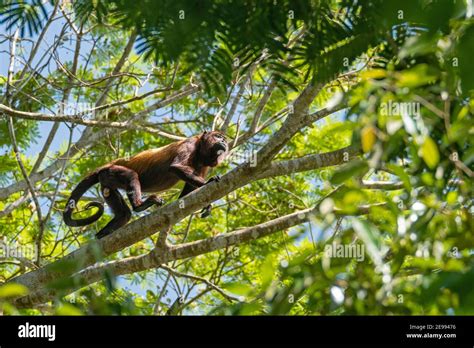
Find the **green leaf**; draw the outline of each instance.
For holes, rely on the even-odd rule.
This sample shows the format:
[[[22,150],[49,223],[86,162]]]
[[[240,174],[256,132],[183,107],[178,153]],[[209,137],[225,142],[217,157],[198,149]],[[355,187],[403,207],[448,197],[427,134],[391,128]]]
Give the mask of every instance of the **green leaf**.
[[[377,266],[381,266],[383,257],[381,249],[381,237],[379,232],[377,228],[366,221],[357,218],[353,218],[350,220],[354,230],[358,236],[364,243],[367,251],[372,260]]]
[[[229,283],[222,286],[228,291],[237,295],[247,296],[253,289],[249,284],[239,283]]]
[[[74,271],[78,269],[78,266],[76,261],[65,259],[67,260],[61,260],[56,262],[49,265],[51,271],[56,272],[70,272]]]
[[[446,200],[448,204],[455,204],[457,201],[458,197],[458,193],[456,191],[452,191],[447,194]]]
[[[430,169],[434,169],[437,165],[439,163],[440,157],[438,149],[436,144],[432,138],[428,136],[425,139],[425,140],[420,149],[421,154],[420,154],[423,159],[427,165]]]
[[[368,70],[361,73],[361,78],[366,79],[380,79],[385,78],[387,74],[386,70],[382,69],[370,69],[372,70]]]
[[[472,69],[472,53],[474,50],[474,26],[471,25],[465,32],[464,35],[460,38],[459,43],[457,46],[458,56],[455,56],[456,61],[457,59],[460,71],[462,90],[464,95],[468,95],[469,92],[474,89],[474,69]]]
[[[273,259],[274,259],[272,255],[268,255],[265,260],[261,266],[260,271],[260,276],[262,283],[262,287],[267,287],[271,282],[274,277],[275,273],[275,269],[273,266]]]
[[[390,164],[386,166],[388,169],[400,178],[404,185],[407,190],[411,190],[412,187],[409,176],[404,168],[398,165],[392,164]]]
[[[347,180],[352,177],[365,174],[368,170],[368,165],[366,161],[360,160],[355,160],[350,162],[343,166],[335,172],[330,181],[335,185],[339,185]]]
[[[414,88],[435,82],[437,78],[437,75],[433,68],[431,68],[426,64],[420,64],[412,68],[404,71],[398,74],[398,81],[397,85],[400,87],[405,87]]]
[[[372,148],[376,141],[376,132],[375,127],[371,126],[367,126],[362,129],[361,134],[361,138],[362,148],[364,152],[365,153],[369,152]]]
[[[436,50],[436,37],[426,34],[427,35],[423,35],[418,36],[414,36],[407,39],[404,45],[401,49],[398,55],[402,59],[406,58],[410,56],[417,56],[429,53],[431,53]]]
[[[4,285],[0,287],[0,298],[14,297],[19,296],[23,296],[27,295],[29,291],[27,287],[21,284],[11,283]]]
[[[82,311],[76,307],[70,304],[66,303],[61,305],[56,308],[56,315],[69,316],[78,316],[83,315]]]

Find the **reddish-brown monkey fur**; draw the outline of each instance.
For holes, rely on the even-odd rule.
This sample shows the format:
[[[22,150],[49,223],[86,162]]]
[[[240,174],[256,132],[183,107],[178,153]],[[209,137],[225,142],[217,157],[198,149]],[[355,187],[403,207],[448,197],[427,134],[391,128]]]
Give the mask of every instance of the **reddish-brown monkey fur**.
[[[185,181],[185,185],[181,193],[180,198],[194,190],[212,181],[219,180],[219,177],[213,177],[206,182],[205,178],[210,168],[218,165],[224,158],[228,148],[224,135],[216,131],[201,134],[181,141],[175,142],[161,148],[144,151],[128,159],[118,159],[100,167],[83,179],[72,192],[67,205],[63,213],[65,223],[69,226],[85,226],[98,220],[105,210],[100,202],[90,202],[85,209],[95,207],[99,209],[94,215],[81,219],[72,219],[72,212],[81,196],[92,186],[99,183],[105,200],[114,213],[114,218],[95,236],[102,238],[127,223],[131,217],[131,212],[118,189],[125,190],[134,211],[142,211],[153,205],[160,206],[164,203],[162,199],[153,194],[143,201],[141,196],[142,192],[160,192],[168,189],[175,185],[179,180]],[[203,210],[202,216],[210,215],[210,205]]]

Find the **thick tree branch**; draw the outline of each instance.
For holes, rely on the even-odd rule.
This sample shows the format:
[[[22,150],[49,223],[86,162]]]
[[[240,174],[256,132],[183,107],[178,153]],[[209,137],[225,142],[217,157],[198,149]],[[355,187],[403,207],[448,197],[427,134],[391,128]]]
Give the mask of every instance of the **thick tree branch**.
[[[294,159],[274,162],[263,171],[256,175],[255,179],[261,179],[285,175],[317,169],[341,164],[348,161],[361,152],[356,146],[349,146],[339,150],[318,154],[314,154]]]
[[[116,276],[139,272],[159,267],[166,268],[163,264],[173,261],[191,258],[218,250],[260,239],[275,233],[312,220],[315,215],[319,215],[319,203],[316,206],[277,218],[260,224],[205,239],[161,249],[157,248],[147,254],[89,267],[70,278],[71,284],[75,284],[65,293],[71,293],[83,287],[103,280],[105,273]],[[20,308],[31,307],[49,301],[60,293],[56,290],[42,289],[16,300],[14,304]],[[368,214],[372,206],[384,206],[384,204],[361,206],[358,211],[350,213],[350,215],[357,215]],[[200,277],[185,275],[193,279],[201,281],[206,280]],[[335,209],[335,213],[344,215],[342,211]],[[210,287],[216,290],[213,286]]]
[[[113,121],[91,120],[81,117],[81,115],[57,115],[36,113],[14,110],[4,105],[0,104],[0,111],[10,116],[17,118],[29,119],[31,120],[53,122],[67,122],[91,127],[110,128],[115,128],[125,130],[130,130],[130,129],[148,132],[149,133],[159,135],[165,138],[173,140],[182,140],[186,138],[177,136],[176,135],[147,126],[143,126],[139,124],[131,123],[127,121],[121,122]],[[87,112],[83,113],[87,115]]]

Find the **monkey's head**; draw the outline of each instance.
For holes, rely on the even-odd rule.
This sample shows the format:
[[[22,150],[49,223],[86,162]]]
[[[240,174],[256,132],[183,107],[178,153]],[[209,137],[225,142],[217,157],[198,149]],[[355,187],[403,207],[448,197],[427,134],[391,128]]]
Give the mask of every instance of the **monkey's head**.
[[[214,167],[221,163],[225,156],[228,150],[228,145],[226,140],[225,135],[218,131],[213,131],[209,132],[205,131],[204,133],[200,135],[199,145],[199,154],[201,159],[205,165],[209,166]]]

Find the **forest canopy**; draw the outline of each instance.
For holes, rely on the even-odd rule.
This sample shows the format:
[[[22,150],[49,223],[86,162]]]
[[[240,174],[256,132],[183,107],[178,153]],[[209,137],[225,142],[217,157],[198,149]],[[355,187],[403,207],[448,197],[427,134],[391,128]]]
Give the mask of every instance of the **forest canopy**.
[[[471,1],[312,0],[184,1],[0,0],[0,311],[5,314],[266,315],[474,314],[474,242],[473,209],[474,73],[470,61],[474,47],[473,7]],[[99,241],[94,236],[110,219],[111,213],[90,226],[71,228],[65,225],[62,214],[71,191],[84,176],[105,163],[211,130],[223,131],[232,147],[227,159],[209,175],[221,175],[221,180],[178,199],[182,184],[161,194],[167,205],[133,215],[132,222]],[[85,207],[90,201],[105,201],[97,185],[79,201],[80,218],[91,214]],[[198,212],[212,202],[212,215],[202,219]]]

